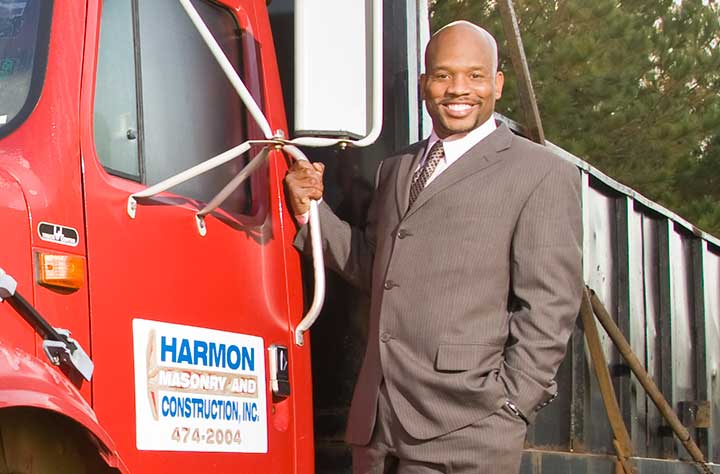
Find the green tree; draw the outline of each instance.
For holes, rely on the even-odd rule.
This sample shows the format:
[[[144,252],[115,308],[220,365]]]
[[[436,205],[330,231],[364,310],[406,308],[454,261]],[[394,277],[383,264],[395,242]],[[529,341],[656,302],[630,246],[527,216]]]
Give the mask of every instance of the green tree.
[[[545,131],[548,139],[586,160],[609,175],[668,207],[709,232],[720,235],[720,47],[720,10],[717,3],[698,0],[516,0],[514,4]],[[506,74],[504,97],[498,104],[498,111],[516,120],[522,121],[511,64],[504,50],[504,34],[495,2],[491,0],[430,0],[432,29],[456,19],[467,19],[487,27],[499,40],[502,68]]]

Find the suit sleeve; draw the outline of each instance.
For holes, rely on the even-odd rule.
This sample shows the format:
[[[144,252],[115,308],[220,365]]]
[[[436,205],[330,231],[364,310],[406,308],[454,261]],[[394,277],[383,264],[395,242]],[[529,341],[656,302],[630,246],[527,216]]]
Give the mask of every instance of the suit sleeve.
[[[377,193],[375,193],[369,207],[366,226],[362,229],[351,226],[337,217],[328,205],[324,201],[318,206],[324,258],[326,267],[330,268],[354,286],[369,293],[376,240],[375,231],[377,220]],[[298,250],[307,255],[311,255],[311,247],[309,225],[305,224],[300,228],[294,241],[294,245]],[[376,189],[382,167],[382,162],[376,177]]]
[[[518,220],[512,242],[511,259],[511,289],[514,296],[514,310],[510,319],[510,337],[501,374],[509,400],[517,406],[527,419],[532,420],[538,410],[556,395],[555,375],[564,356],[569,338],[573,331],[580,304],[583,285],[582,278],[582,253],[581,180],[577,167],[561,161],[542,180],[527,200]]]

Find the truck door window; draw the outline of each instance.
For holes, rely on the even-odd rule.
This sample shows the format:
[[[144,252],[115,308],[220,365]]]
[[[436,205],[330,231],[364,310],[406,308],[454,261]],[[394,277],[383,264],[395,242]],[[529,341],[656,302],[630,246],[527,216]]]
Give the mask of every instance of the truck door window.
[[[131,3],[126,1],[108,0],[103,3],[100,36],[100,46],[98,50],[98,70],[96,82],[94,124],[95,144],[98,156],[105,167],[111,173],[140,181],[139,145],[138,134],[134,41]]]
[[[245,111],[241,101],[217,64],[180,4],[175,0],[104,0],[102,14],[95,105],[95,139],[98,156],[108,172],[151,185],[229,149],[246,140],[245,125]],[[241,33],[231,12],[213,3],[203,0],[192,1],[235,68],[242,73],[242,52]],[[174,188],[172,192],[204,202],[209,200],[245,165],[240,159]],[[239,188],[223,207],[228,212],[247,213],[250,208],[249,181],[247,186]]]
[[[40,96],[45,72],[49,39],[50,23],[52,15],[52,2],[48,0],[2,0],[0,4],[0,137],[5,136],[20,125],[35,107]]]

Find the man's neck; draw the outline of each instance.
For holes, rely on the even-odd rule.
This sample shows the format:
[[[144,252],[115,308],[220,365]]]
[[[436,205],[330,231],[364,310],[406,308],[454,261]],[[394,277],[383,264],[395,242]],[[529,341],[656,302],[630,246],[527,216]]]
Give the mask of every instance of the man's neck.
[[[429,138],[429,142],[434,142],[439,139],[443,140],[444,143],[453,142],[466,139],[469,141],[478,142],[484,138],[497,128],[495,121],[494,116],[491,117],[474,129],[466,132],[450,135],[443,138],[434,130]]]

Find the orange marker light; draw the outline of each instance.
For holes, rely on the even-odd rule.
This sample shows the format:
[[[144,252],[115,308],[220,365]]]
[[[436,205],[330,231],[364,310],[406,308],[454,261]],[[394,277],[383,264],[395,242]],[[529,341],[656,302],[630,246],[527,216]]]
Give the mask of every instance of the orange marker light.
[[[84,279],[84,262],[83,258],[78,256],[37,253],[38,259],[38,283],[44,285],[72,289],[78,289],[83,285]]]

